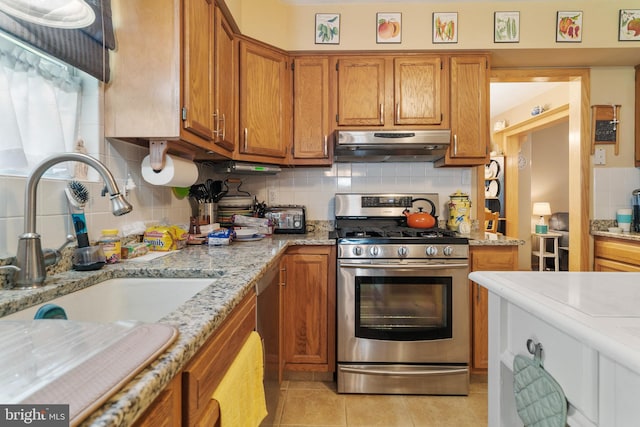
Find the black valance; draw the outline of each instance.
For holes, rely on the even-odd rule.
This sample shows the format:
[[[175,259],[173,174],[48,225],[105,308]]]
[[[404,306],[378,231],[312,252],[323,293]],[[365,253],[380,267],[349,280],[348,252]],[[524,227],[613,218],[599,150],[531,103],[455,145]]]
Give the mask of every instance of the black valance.
[[[115,49],[115,40],[112,21],[111,0],[85,0],[94,10],[96,19],[90,26],[80,29],[69,29],[48,27],[28,22],[0,12],[0,30],[5,32],[91,75],[104,82],[108,82],[110,77],[108,49]]]

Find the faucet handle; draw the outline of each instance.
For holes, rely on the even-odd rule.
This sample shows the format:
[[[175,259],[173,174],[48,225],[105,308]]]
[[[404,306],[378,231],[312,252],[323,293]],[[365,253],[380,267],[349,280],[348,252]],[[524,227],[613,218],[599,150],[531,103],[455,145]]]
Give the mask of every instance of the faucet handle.
[[[57,250],[57,251],[61,251],[72,242],[76,241],[76,236],[75,236],[72,234],[68,234],[64,242]]]
[[[49,266],[54,265],[58,263],[62,257],[61,252],[65,247],[76,240],[76,237],[72,234],[67,234],[65,241],[59,248],[55,249],[43,249],[43,253],[45,266]]]

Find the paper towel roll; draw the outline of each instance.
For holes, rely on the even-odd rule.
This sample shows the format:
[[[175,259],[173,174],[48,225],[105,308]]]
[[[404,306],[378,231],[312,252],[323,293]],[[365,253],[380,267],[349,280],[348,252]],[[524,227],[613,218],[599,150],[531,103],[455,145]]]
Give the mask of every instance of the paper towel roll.
[[[141,171],[144,180],[151,184],[160,186],[181,187],[188,187],[194,184],[198,177],[198,169],[195,163],[191,161],[177,157],[166,155],[165,164],[164,168],[158,172],[154,171],[150,163],[150,157],[147,155],[142,162]]]

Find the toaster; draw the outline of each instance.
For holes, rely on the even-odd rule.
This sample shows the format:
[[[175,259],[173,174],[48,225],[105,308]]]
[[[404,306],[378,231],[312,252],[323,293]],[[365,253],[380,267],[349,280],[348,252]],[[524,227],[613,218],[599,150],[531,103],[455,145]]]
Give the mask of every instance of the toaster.
[[[271,219],[274,225],[274,233],[279,234],[302,234],[306,233],[306,228],[305,207],[300,205],[280,205],[266,208],[265,217]]]

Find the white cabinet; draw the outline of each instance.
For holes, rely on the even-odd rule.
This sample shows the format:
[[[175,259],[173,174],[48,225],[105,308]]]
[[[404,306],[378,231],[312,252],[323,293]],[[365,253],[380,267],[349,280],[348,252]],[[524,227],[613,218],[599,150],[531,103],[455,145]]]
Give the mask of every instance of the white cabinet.
[[[543,345],[542,361],[544,368],[561,386],[568,401],[568,413],[567,424],[572,427],[626,427],[637,426],[640,413],[637,397],[640,392],[640,309],[637,304],[637,285],[640,281],[640,273],[561,272],[473,272],[469,278],[489,290],[489,361],[488,372],[489,414],[488,425],[505,427],[522,426],[516,407],[513,389],[513,358],[518,354],[529,355],[526,343],[530,339]]]

